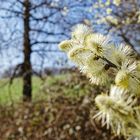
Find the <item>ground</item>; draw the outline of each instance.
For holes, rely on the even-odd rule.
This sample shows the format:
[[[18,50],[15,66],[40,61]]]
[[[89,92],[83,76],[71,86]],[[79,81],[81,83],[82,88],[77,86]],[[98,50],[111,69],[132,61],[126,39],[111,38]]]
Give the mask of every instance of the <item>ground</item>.
[[[119,138],[112,134],[111,131],[106,129],[106,127],[101,127],[100,122],[96,121],[91,118],[97,113],[97,109],[94,103],[94,98],[102,89],[95,86],[91,85],[87,79],[79,74],[75,73],[70,73],[66,74],[54,76],[47,77],[45,82],[43,82],[36,77],[34,77],[33,82],[34,82],[33,86],[34,96],[32,103],[23,103],[18,100],[22,97],[20,96],[21,88],[21,79],[16,79],[12,87],[11,88],[12,102],[8,95],[8,87],[6,84],[5,89],[1,89],[1,100],[0,111],[2,112],[0,115],[0,140],[123,140],[123,138]],[[7,97],[9,98],[7,101]]]

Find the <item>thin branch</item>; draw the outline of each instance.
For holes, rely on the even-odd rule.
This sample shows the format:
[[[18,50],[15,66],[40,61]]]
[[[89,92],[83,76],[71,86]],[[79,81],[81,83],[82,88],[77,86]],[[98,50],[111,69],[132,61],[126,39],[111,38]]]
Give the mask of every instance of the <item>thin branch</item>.
[[[64,32],[60,33],[47,32],[47,31],[40,29],[32,29],[34,28],[30,29],[30,31],[41,33],[43,33],[49,35],[54,35],[52,36],[57,35],[64,35],[68,37],[70,36],[66,35],[68,34]]]
[[[24,3],[22,1],[18,0],[16,1],[23,5]]]
[[[39,49],[40,50],[36,49],[31,51],[34,52],[38,52],[36,53],[41,52],[51,52],[60,53],[64,53],[62,51],[56,50],[46,49],[48,50],[44,49],[41,50]]]
[[[56,44],[60,41],[36,41],[32,43],[31,42],[31,46],[38,44],[51,44],[49,43],[53,44]]]
[[[19,69],[20,68],[22,67],[22,64],[18,64],[15,68],[13,73],[10,79],[9,85],[10,84],[11,86],[16,75],[16,73]]]
[[[104,57],[100,57],[100,58],[108,63],[108,67],[112,67],[117,69],[117,66],[110,61]]]
[[[34,10],[40,7],[45,4],[47,4],[47,1],[45,1],[37,5],[32,6],[30,9],[30,10]]]
[[[43,77],[41,73],[39,73],[34,70],[32,70],[32,74],[34,74],[38,77],[43,81],[45,81],[45,77]]]
[[[8,8],[0,8],[0,10],[2,10],[12,13],[16,14],[16,16],[18,15],[22,15],[24,14],[20,11],[13,10]]]
[[[136,51],[134,46],[131,42],[130,39],[127,38],[124,32],[120,29],[121,33],[120,35],[123,39],[133,50],[137,55],[139,58],[140,56],[140,54]]]

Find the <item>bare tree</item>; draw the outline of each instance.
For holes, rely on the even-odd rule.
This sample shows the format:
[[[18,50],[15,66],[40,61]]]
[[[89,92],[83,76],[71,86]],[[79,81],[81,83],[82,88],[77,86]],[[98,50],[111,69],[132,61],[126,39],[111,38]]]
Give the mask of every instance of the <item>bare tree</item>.
[[[32,57],[37,58],[41,67],[45,62],[45,58],[48,57],[48,52],[53,52],[57,53],[56,57],[59,52],[55,45],[63,39],[69,37],[69,29],[74,25],[80,22],[87,22],[89,18],[87,13],[84,11],[86,7],[88,8],[92,3],[92,1],[88,3],[79,1],[69,0],[65,1],[53,0],[4,0],[6,1],[1,0],[0,13],[0,22],[3,22],[4,29],[1,29],[0,32],[4,37],[0,39],[2,52],[8,56],[12,56],[12,54],[6,54],[6,50],[11,49],[11,53],[16,54],[17,62],[15,67],[15,71],[19,70],[20,68],[22,74],[23,80],[23,101],[31,101],[32,95],[32,74],[37,72],[35,71],[34,66],[37,62],[33,63]],[[79,16],[75,17],[75,7],[79,8]],[[13,81],[14,76],[16,72],[10,77]],[[15,60],[15,58],[9,60],[11,62]],[[72,14],[74,19],[71,18]]]

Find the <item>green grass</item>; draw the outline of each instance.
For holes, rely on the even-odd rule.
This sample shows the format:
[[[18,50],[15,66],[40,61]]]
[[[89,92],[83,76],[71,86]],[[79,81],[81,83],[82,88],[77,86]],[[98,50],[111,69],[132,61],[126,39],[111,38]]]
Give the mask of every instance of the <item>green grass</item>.
[[[47,77],[45,81],[43,81],[39,78],[34,76],[32,80],[33,83],[32,88],[33,101],[35,101],[39,99],[44,99],[49,97],[60,96],[66,96],[72,98],[76,98],[80,96],[86,95],[92,91],[92,86],[90,85],[89,84],[88,80],[83,82],[83,80],[80,80],[77,75],[76,73],[71,74],[69,73],[65,74],[63,74],[51,76],[47,76]],[[8,79],[4,79],[0,80],[0,104],[9,104],[13,102],[21,101],[22,99],[22,79],[20,78],[16,78],[10,88],[8,84],[4,84],[6,83],[10,80]]]
[[[10,87],[8,81],[10,80],[8,79],[4,79],[0,80],[0,103],[11,103],[13,100],[14,102],[20,100],[22,97],[22,79],[20,78],[16,78],[13,82],[13,83]],[[35,77],[33,77],[33,94],[34,92],[33,96],[35,96],[35,95],[38,91],[42,82],[39,78]]]
[[[17,78],[15,79],[14,79],[13,83],[10,87],[9,84],[9,79],[1,79],[0,82],[0,104],[8,104],[12,102],[19,101],[22,99],[22,80],[21,78]],[[40,97],[40,90],[42,86],[44,83],[48,83],[49,86],[53,85],[53,83],[57,82],[57,81],[65,78],[65,75],[59,75],[55,76],[48,76],[45,81],[43,81],[38,77],[33,76],[35,77],[33,77],[32,82],[33,100],[37,97],[37,98]]]

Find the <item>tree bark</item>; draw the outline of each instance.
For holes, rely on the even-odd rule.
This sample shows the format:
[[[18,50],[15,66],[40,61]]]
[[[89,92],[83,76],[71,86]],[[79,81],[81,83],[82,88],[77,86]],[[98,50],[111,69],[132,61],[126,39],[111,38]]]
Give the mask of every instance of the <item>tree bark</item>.
[[[23,44],[23,48],[24,60],[22,70],[23,68],[23,101],[31,101],[32,95],[32,72],[31,57],[31,49],[30,36],[29,32],[30,34],[30,4],[29,0],[24,0],[24,4],[23,2],[24,8],[24,15],[23,19],[24,29]]]

